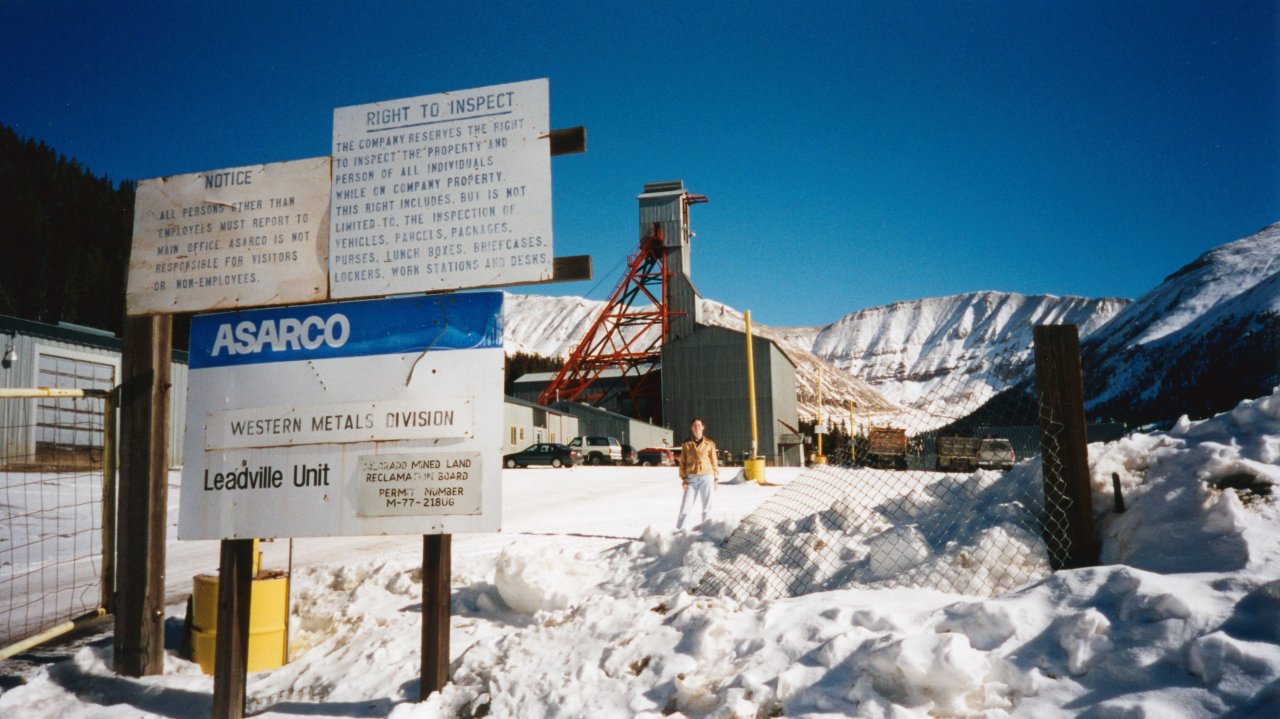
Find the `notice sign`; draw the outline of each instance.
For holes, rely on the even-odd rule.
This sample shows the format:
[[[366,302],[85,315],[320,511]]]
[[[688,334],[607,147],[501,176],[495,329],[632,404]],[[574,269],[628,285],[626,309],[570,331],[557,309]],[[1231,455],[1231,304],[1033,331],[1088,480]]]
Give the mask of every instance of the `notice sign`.
[[[329,258],[330,294],[335,299],[533,282],[552,278],[552,223],[551,219],[548,82],[543,79],[335,109],[334,113],[332,207]]]
[[[359,516],[477,514],[481,512],[480,483],[472,478],[480,474],[482,459],[479,453],[457,453],[425,452],[420,454],[372,455],[359,458],[356,480],[359,484],[357,510]]]
[[[425,534],[496,530],[500,527],[502,422],[502,293],[486,292],[457,295],[417,296],[253,310],[196,316],[191,325],[187,414],[179,524],[180,539]]]
[[[139,181],[136,192],[135,217],[126,296],[128,314],[174,313],[319,301],[327,298],[328,211],[330,180],[330,158],[304,160],[219,170]]]

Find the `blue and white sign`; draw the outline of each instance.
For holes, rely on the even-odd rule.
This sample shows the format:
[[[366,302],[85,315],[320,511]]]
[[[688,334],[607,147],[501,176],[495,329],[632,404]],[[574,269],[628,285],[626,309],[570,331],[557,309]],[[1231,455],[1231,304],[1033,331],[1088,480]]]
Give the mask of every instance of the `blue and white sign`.
[[[439,296],[417,296],[211,314],[192,319],[188,411],[179,524],[180,539],[453,533],[497,530],[500,525],[500,467],[502,412],[502,294],[488,292]]]

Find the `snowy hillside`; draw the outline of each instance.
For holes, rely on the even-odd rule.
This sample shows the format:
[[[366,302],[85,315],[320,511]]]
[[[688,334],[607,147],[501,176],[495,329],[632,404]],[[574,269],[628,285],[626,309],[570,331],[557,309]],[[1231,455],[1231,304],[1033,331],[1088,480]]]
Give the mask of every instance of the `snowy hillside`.
[[[799,406],[802,417],[816,416],[818,374],[822,369],[824,415],[844,418],[848,400],[854,402],[860,415],[874,414],[881,421],[903,421],[902,409],[944,414],[953,406],[974,407],[1008,385],[1029,376],[1033,325],[1045,322],[1079,323],[1083,335],[1103,324],[1125,306],[1127,300],[1022,295],[996,292],[979,293],[897,303],[853,313],[828,326],[776,327],[754,323],[754,332],[773,340],[796,362]],[[605,304],[580,298],[508,294],[504,308],[506,351],[534,352],[546,356],[568,356]],[[742,330],[745,324],[742,312],[712,300],[702,299],[702,322]],[[915,411],[906,423],[915,428],[931,423]]]
[[[1142,420],[1170,419],[1187,410],[1202,416],[1223,409],[1241,397],[1255,395],[1274,385],[1280,353],[1277,328],[1280,311],[1280,222],[1252,235],[1211,250],[1166,278],[1164,282],[1119,313],[1085,344],[1086,391],[1092,413],[1120,415]]]
[[[948,405],[972,405],[1032,373],[1032,327],[1045,323],[1077,323],[1083,336],[1097,329],[1125,307],[1127,300],[1112,298],[1095,299],[991,292],[982,292],[897,303],[855,312],[820,330],[813,339],[813,353],[866,380],[878,391],[900,404],[938,410]],[[989,376],[993,383],[956,381],[967,375]]]
[[[293,579],[290,664],[248,677],[249,713],[260,716],[541,719],[831,717],[1188,717],[1274,717],[1280,714],[1280,391],[1204,422],[1181,421],[1168,433],[1136,434],[1089,450],[1103,566],[1057,572],[994,598],[918,589],[838,588],[790,598],[739,600],[690,594],[707,560],[743,516],[780,489],[738,482],[719,485],[715,518],[694,532],[673,531],[677,481],[673,468],[580,468],[504,471],[504,533],[455,536],[453,548],[451,683],[419,704],[417,692],[421,628],[421,540],[413,536],[300,541]],[[29,662],[0,695],[0,717],[207,717],[213,681],[175,650],[183,603],[166,608],[172,632],[162,675],[130,679],[112,674],[111,642],[95,642],[61,661]],[[1110,474],[1119,474],[1129,500],[1126,514],[1111,512]],[[768,469],[773,482],[799,481],[804,470]],[[203,542],[208,567],[217,562],[217,545]]]

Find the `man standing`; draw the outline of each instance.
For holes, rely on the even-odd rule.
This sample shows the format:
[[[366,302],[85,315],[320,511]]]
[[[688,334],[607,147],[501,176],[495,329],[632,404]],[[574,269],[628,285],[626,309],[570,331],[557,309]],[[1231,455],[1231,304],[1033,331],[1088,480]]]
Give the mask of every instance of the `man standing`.
[[[702,505],[702,521],[706,522],[710,509],[711,501],[717,485],[719,468],[717,448],[714,441],[704,436],[704,425],[700,418],[694,418],[690,424],[691,438],[683,442],[679,464],[679,474],[682,481],[683,495],[677,523],[677,529],[683,528],[686,517],[694,500],[700,501]]]

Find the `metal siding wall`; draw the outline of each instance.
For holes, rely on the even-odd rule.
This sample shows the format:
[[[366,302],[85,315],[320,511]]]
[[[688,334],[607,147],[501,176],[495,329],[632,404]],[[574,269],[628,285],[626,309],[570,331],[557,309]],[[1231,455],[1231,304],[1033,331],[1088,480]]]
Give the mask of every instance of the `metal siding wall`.
[[[672,430],[654,426],[643,422],[635,421],[630,423],[630,436],[626,443],[630,444],[637,450],[652,447],[672,446],[673,438]]]
[[[169,404],[170,417],[169,426],[169,467],[180,467],[183,463],[184,442],[186,419],[188,375],[188,364],[174,361],[171,366],[171,385]]]
[[[702,417],[708,435],[720,446],[738,455],[749,447],[750,437],[749,419],[746,414],[746,387],[745,344],[735,349],[732,338],[718,328],[702,327],[695,334],[666,345],[663,356],[664,414],[673,429],[675,441],[683,441],[688,435],[688,426],[693,417]]]
[[[10,369],[0,369],[0,387],[13,388],[33,388],[38,386],[39,367],[38,357],[39,353],[57,354],[59,350],[65,350],[74,358],[97,360],[115,367],[115,383],[120,381],[120,354],[113,350],[40,337],[17,335],[11,340],[8,335],[0,335],[0,353],[7,351],[11,342],[18,359]],[[29,456],[35,453],[35,440],[36,400],[32,399],[0,400],[0,456]]]
[[[795,368],[779,349],[771,345],[770,350],[770,381],[772,388],[771,404],[775,420],[772,428],[773,432],[770,439],[771,445],[777,455],[776,462],[781,465],[797,465],[801,462],[799,448],[791,448],[785,457],[777,446],[777,438],[783,431],[783,426],[776,421],[781,420],[798,427],[798,405]]]
[[[29,428],[34,423],[36,403],[34,399],[10,399],[0,401],[0,456],[7,457],[29,456],[35,454],[34,434]],[[37,372],[34,341],[31,337],[20,335],[11,338],[6,335],[0,335],[0,352],[6,352],[12,344],[18,360],[8,369],[0,369],[0,386],[7,388],[29,388],[35,386]]]
[[[519,451],[533,442],[531,441],[533,426],[532,418],[533,412],[531,408],[504,402],[503,454]],[[510,430],[514,425],[517,429],[517,438],[513,444]],[[520,428],[525,429],[525,440],[518,439]]]
[[[719,327],[701,327],[694,335],[667,344],[663,351],[663,378],[664,416],[673,429],[676,442],[684,440],[691,417],[700,416],[707,427],[707,434],[739,458],[750,448],[750,423],[747,384],[745,334]],[[756,376],[758,452],[776,463],[782,459],[777,455],[776,438],[780,430],[776,420],[780,418],[794,424],[796,403],[794,370],[772,343],[758,336],[753,338],[753,358]]]

